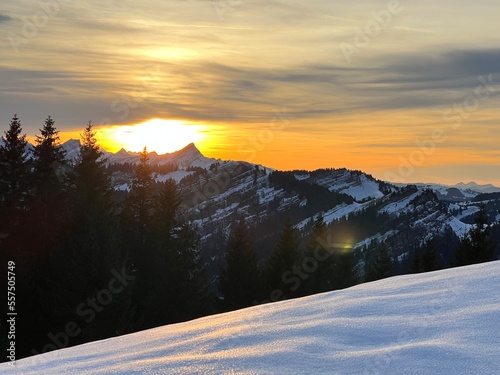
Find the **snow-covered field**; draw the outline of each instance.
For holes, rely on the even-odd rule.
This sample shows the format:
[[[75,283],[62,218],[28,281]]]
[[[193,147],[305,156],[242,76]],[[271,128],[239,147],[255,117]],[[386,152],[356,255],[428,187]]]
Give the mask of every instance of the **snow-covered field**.
[[[357,286],[349,289],[227,313],[53,352],[18,361],[14,370],[4,364],[0,367],[0,373],[25,374],[455,374],[500,374],[500,261],[490,263],[424,274],[403,276]]]

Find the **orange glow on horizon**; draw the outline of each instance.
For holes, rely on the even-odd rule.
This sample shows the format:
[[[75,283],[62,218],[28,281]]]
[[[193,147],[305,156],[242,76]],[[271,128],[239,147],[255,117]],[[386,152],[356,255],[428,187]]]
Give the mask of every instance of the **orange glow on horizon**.
[[[139,152],[146,146],[148,151],[160,154],[170,153],[181,149],[191,143],[203,142],[205,136],[201,133],[205,126],[199,125],[187,124],[181,121],[175,120],[153,119],[146,122],[135,125],[121,125],[96,128],[96,137],[101,147],[106,150],[112,152],[116,152],[123,148],[128,151]]]
[[[314,170],[320,168],[345,168],[362,171],[382,180],[400,182],[432,182],[454,184],[460,181],[474,179],[460,176],[459,166],[470,171],[478,170],[476,166],[495,166],[497,152],[494,148],[479,154],[468,147],[471,141],[489,142],[484,135],[470,136],[471,124],[464,125],[459,131],[442,121],[442,111],[422,113],[418,110],[384,111],[376,114],[341,115],[334,120],[313,122],[294,117],[283,123],[271,120],[258,123],[195,123],[188,120],[173,120],[153,119],[137,125],[109,125],[95,128],[99,145],[107,151],[116,152],[123,148],[129,151],[140,152],[145,145],[150,152],[155,151],[160,154],[180,150],[190,143],[194,143],[204,156],[226,160],[245,161],[281,170]],[[413,172],[391,180],[389,175],[398,177],[398,169],[411,158],[417,161]],[[432,150],[425,153],[419,149],[419,144],[429,144],[436,129],[441,129],[443,137],[432,145]],[[71,138],[78,139],[82,130],[61,133],[61,142]],[[477,176],[475,180],[499,185],[497,177],[487,181],[487,177]]]

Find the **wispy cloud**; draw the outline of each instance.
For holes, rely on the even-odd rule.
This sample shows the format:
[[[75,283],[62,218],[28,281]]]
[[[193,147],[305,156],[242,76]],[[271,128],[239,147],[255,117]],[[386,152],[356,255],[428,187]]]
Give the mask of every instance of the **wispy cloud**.
[[[310,162],[327,159],[320,153],[327,153],[332,167],[338,155],[353,160],[368,149],[376,156],[362,162],[373,167],[379,154],[385,155],[384,166],[397,158],[397,148],[407,148],[433,128],[442,125],[442,112],[475,90],[478,75],[490,75],[500,82],[500,52],[497,35],[499,2],[488,0],[479,5],[463,0],[404,2],[404,11],[350,63],[346,62],[338,44],[354,39],[357,29],[374,19],[372,14],[387,7],[387,0],[364,0],[355,2],[254,0],[242,2],[220,20],[211,1],[150,1],[143,3],[110,0],[99,2],[76,0],[58,2],[59,8],[18,53],[4,53],[0,62],[0,122],[7,124],[14,112],[20,113],[27,133],[36,133],[44,117],[51,113],[61,130],[79,128],[89,120],[109,119],[114,124],[139,123],[154,117],[200,122],[222,127],[228,154],[245,131],[251,132],[269,122],[273,109],[286,105],[294,120],[268,150],[282,150],[288,147],[305,147],[303,139],[320,144]],[[466,142],[477,151],[495,149],[491,139],[469,142],[471,128],[492,133],[500,116],[499,97],[495,94],[465,123],[462,129],[442,147],[454,152]],[[0,51],[12,51],[8,35],[24,38],[24,19],[33,23],[33,15],[44,11],[36,1],[4,2],[0,20]],[[140,103],[123,116],[112,103],[141,98]],[[156,84],[145,93],[141,91],[151,66],[155,67]],[[339,154],[329,151],[332,147],[340,149]],[[498,155],[489,154],[499,164]]]
[[[10,16],[6,15],[0,13],[0,24],[3,23],[13,20],[12,19]]]

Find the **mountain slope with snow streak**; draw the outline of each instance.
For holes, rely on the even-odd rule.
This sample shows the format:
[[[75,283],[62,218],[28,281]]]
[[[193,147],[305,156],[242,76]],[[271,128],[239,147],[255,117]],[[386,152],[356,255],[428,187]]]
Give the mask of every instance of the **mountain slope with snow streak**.
[[[500,261],[422,274],[401,276],[356,286],[348,289],[226,313],[52,352],[18,361],[14,370],[2,363],[0,372],[17,374],[291,374],[497,374],[500,364]]]

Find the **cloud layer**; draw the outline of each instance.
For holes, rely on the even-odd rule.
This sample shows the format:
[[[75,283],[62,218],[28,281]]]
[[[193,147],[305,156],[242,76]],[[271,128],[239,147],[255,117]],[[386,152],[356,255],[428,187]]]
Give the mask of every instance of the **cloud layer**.
[[[207,153],[242,159],[247,155],[240,146],[267,128],[276,111],[286,106],[290,119],[283,130],[274,133],[271,142],[260,145],[255,161],[280,168],[332,166],[348,166],[378,173],[397,170],[401,161],[415,150],[415,143],[429,138],[433,130],[442,129],[448,136],[408,179],[426,179],[424,168],[463,165],[463,176],[456,169],[450,180],[482,178],[466,166],[486,163],[491,166],[491,181],[498,181],[499,149],[493,135],[498,135],[499,99],[500,88],[481,100],[474,110],[462,112],[460,128],[443,118],[445,112],[458,108],[475,93],[482,77],[500,85],[500,54],[497,16],[500,4],[488,0],[476,5],[466,1],[401,1],[392,14],[387,1],[336,2],[316,0],[305,3],[297,0],[187,1],[106,1],[98,2],[52,0],[42,3],[20,0],[4,4],[0,19],[0,48],[7,52],[0,62],[0,123],[7,124],[14,113],[18,113],[29,136],[36,133],[46,115],[51,114],[61,130],[75,130],[90,120],[98,124],[134,124],[152,118],[174,119],[211,125],[214,130],[212,143],[205,145]],[[292,157],[295,152],[312,153],[298,162]],[[342,46],[347,46],[357,51],[347,58]]]

